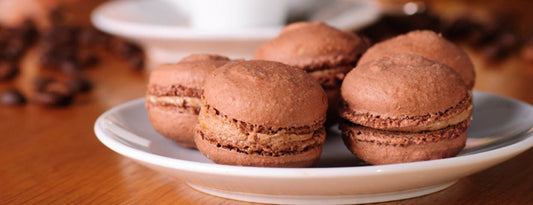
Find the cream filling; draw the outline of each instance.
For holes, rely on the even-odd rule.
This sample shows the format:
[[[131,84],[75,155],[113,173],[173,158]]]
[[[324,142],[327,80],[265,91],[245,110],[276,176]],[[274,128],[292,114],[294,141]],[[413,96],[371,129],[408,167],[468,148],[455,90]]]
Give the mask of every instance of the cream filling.
[[[460,123],[468,119],[471,115],[473,109],[473,105],[471,104],[464,111],[459,114],[445,120],[440,121],[436,121],[430,124],[423,126],[410,127],[398,128],[392,129],[395,131],[407,131],[412,132],[425,131],[436,130],[448,127],[449,126],[455,125]]]
[[[217,135],[217,139],[227,143],[236,145],[240,147],[257,145],[273,147],[283,147],[295,143],[299,143],[313,139],[314,132],[302,134],[289,134],[282,130],[274,134],[269,134],[254,132],[249,132],[241,129],[235,124],[224,122],[224,119],[218,116],[208,116],[207,109],[201,109],[199,116],[199,123],[200,129],[213,133],[226,133],[223,135]]]
[[[167,105],[171,105],[183,107],[200,107],[201,105],[201,99],[196,97],[192,97],[174,96],[160,96],[148,95],[147,98],[148,101],[155,104]]]

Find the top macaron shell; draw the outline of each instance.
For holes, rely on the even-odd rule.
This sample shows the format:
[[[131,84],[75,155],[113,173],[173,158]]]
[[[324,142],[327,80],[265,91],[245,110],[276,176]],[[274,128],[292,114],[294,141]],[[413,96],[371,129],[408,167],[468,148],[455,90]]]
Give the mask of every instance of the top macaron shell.
[[[325,92],[317,82],[311,77],[301,70],[281,63],[268,61],[252,60],[253,61],[231,62],[214,71],[208,78],[205,84],[203,96],[203,103],[212,106],[223,114],[235,119],[250,123],[273,127],[297,127],[310,125],[322,122],[325,118],[327,106],[327,98]]]
[[[342,31],[320,22],[299,22],[288,25],[280,32],[279,36],[266,43],[255,52],[254,59],[261,59],[282,62],[289,65],[305,69],[321,68],[325,66],[335,66],[343,64],[352,63],[356,62],[360,55],[366,50],[367,46],[360,37],[352,33]]]
[[[432,60],[446,64],[460,74],[465,82],[469,89],[472,89],[475,83],[475,72],[473,64],[467,54],[458,46],[448,41],[440,35],[428,30],[416,30],[376,44],[368,49],[359,60],[358,64],[362,64],[387,56],[406,53],[419,55]]]
[[[181,85],[190,88],[198,89],[202,89],[205,82],[206,77],[213,71],[217,68],[229,62],[224,60],[214,61],[211,60],[207,61],[192,61],[182,62],[175,64],[169,64],[161,65],[151,73],[149,81],[149,85],[157,85],[161,87],[169,87],[175,85]]]
[[[468,90],[462,78],[454,70],[443,64],[416,55],[405,54],[386,57],[360,65],[347,74],[341,88],[341,94],[343,99],[348,106],[360,112],[365,112],[386,118],[400,119],[406,117],[414,117],[434,113],[442,112],[455,106],[468,96]]]

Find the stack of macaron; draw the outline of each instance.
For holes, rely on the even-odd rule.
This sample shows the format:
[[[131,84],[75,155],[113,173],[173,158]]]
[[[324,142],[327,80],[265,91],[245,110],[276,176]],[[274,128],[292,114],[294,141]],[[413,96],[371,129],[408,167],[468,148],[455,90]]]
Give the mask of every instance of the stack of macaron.
[[[201,97],[205,80],[208,75],[217,68],[231,61],[226,57],[217,55],[199,54],[195,54],[184,58],[179,62],[175,64],[164,64],[157,67],[151,72],[147,88],[145,105],[149,115],[149,119],[154,129],[165,137],[174,141],[185,147],[196,148],[193,140],[194,130],[197,123],[198,114],[200,111]]]
[[[438,159],[455,156],[464,148],[473,107],[471,90],[474,84],[475,71],[467,55],[459,48],[432,31],[414,31],[374,45],[362,56],[356,68],[347,75],[341,88],[342,101],[339,115],[344,119],[340,126],[345,144],[351,151],[361,159],[371,164],[386,164]]]
[[[327,98],[325,93],[318,82],[301,70],[278,62],[255,60],[229,63],[214,71],[206,80],[199,117],[199,124],[196,131],[195,142],[199,150],[207,157],[217,163],[246,166],[289,167],[307,167],[318,161],[326,135],[324,124],[326,118]]]
[[[475,72],[474,67],[469,57],[461,48],[444,38],[440,35],[432,31],[426,30],[416,30],[407,33],[376,44],[369,48],[360,59],[358,63],[360,65],[377,59],[386,56],[398,54],[413,54],[442,63],[450,67],[458,73],[463,79],[470,90],[474,87],[475,81]]]
[[[341,128],[344,141],[348,148],[361,159],[371,164],[386,164],[437,159],[455,156],[464,148],[467,137],[466,132],[469,125],[472,108],[472,97],[466,85],[459,74],[446,65],[413,54],[400,54],[385,57],[360,65],[347,75],[341,89],[343,101],[340,111],[341,117],[345,119],[341,124]]]
[[[329,105],[328,112],[328,124],[334,123],[338,116],[337,107],[340,96],[340,87],[345,75],[354,68],[360,57],[368,47],[368,43],[362,38],[355,34],[350,32],[345,32],[320,22],[299,22],[288,25],[284,28],[277,37],[269,41],[260,47],[255,53],[253,58],[281,62],[301,69],[305,71],[319,82],[328,96]]]
[[[318,22],[288,24],[277,37],[266,43],[255,52],[253,60],[232,61],[226,57],[217,55],[191,55],[172,65],[162,65],[151,72],[146,98],[150,121],[156,131],[186,147],[196,148],[204,155],[216,163],[243,166],[290,167],[307,167],[313,165],[320,157],[326,137],[325,121],[342,117],[339,123],[344,141],[348,149],[360,158],[370,164],[385,164],[437,159],[455,156],[463,149],[473,107],[471,91],[474,83],[475,73],[469,58],[461,49],[431,31],[415,31],[377,44],[367,50],[368,43],[357,35],[339,30]]]

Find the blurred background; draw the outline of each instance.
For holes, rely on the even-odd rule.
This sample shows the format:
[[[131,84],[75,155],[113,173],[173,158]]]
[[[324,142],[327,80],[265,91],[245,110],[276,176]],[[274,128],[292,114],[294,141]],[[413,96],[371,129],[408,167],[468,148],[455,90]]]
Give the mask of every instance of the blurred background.
[[[299,21],[324,21],[331,25],[363,35],[373,43],[416,29],[429,29],[440,33],[448,39],[460,45],[470,56],[476,67],[477,77],[475,89],[512,97],[532,103],[533,99],[533,55],[533,14],[527,10],[533,7],[533,1],[507,0],[484,1],[478,0],[450,1],[429,0],[425,1],[387,0],[366,1],[346,0],[323,1],[317,0],[269,1],[260,6],[258,1],[229,0],[225,1],[150,0],[116,1],[94,0],[89,1],[73,0],[0,0],[0,91],[16,89],[22,96],[29,96],[39,92],[39,84],[54,79],[65,83],[53,88],[74,95],[90,91],[98,79],[111,77],[107,70],[111,69],[128,70],[123,72],[137,72],[140,88],[145,84],[147,72],[157,64],[177,62],[183,56],[193,53],[217,53],[236,58],[249,58],[262,43],[276,36],[284,24]],[[40,99],[44,103],[71,104],[74,100],[64,99],[60,100]]]

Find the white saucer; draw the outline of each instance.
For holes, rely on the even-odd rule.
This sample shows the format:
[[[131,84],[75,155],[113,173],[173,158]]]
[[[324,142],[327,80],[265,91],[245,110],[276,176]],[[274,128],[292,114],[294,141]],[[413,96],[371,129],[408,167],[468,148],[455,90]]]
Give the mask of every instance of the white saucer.
[[[327,138],[321,158],[315,166],[310,168],[268,168],[232,166],[215,164],[203,156],[199,151],[182,147],[166,139],[153,130],[148,119],[147,112],[144,108],[144,99],[135,100],[113,108],[100,116],[94,126],[96,135],[103,144],[116,152],[164,174],[178,178],[197,190],[217,196],[244,201],[283,204],[323,204],[370,203],[404,199],[428,194],[447,188],[459,179],[498,164],[515,156],[533,146],[533,107],[520,101],[481,92],[474,91],[474,111],[472,123],[468,131],[467,147],[456,157],[444,159],[400,164],[371,166],[364,165],[346,149],[336,128],[332,129]]]
[[[234,58],[242,58],[249,59],[260,45],[278,35],[281,27],[228,30],[213,33],[194,29],[189,26],[187,12],[180,12],[178,8],[167,1],[155,0],[131,0],[127,1],[111,1],[103,4],[92,12],[92,22],[98,28],[103,31],[130,39],[141,43],[147,52],[153,64],[177,62],[183,57],[192,53],[213,53],[225,55]],[[309,21],[322,21],[341,29],[348,30],[355,30],[371,23],[379,17],[379,6],[373,1],[360,1],[334,0],[319,9],[314,10]]]

